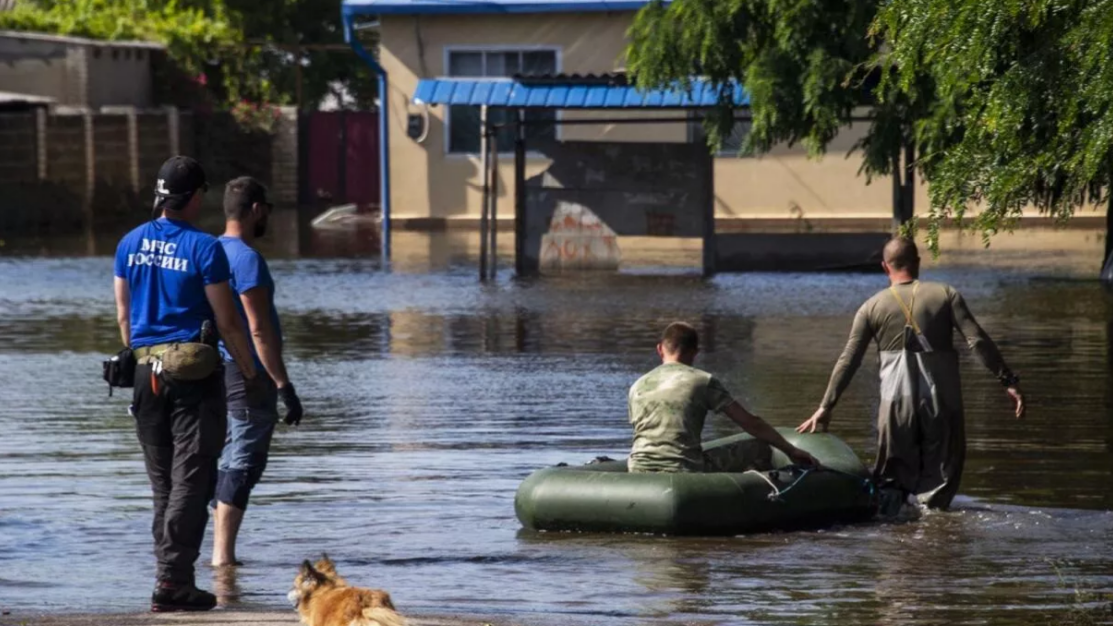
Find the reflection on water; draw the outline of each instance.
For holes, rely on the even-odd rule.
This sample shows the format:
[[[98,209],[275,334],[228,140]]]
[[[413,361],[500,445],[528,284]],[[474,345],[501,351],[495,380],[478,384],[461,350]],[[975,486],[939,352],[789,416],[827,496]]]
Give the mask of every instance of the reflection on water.
[[[403,612],[504,614],[509,620],[561,624],[773,623],[846,624],[1031,623],[1066,615],[1076,588],[1113,591],[1113,417],[1113,295],[1073,276],[1090,276],[1088,241],[1038,264],[1003,246],[984,257],[961,251],[932,268],[932,277],[956,283],[1024,381],[1032,407],[1022,423],[1008,418],[1008,401],[994,380],[963,356],[970,453],[957,510],[905,525],[866,525],[815,532],[704,540],[521,532],[512,512],[513,493],[521,478],[540,466],[624,454],[629,438],[624,402],[629,383],[654,364],[655,333],[673,318],[690,319],[704,330],[703,366],[718,373],[743,402],[778,425],[795,425],[815,408],[858,305],[882,285],[880,275],[730,275],[706,281],[691,273],[662,274],[653,268],[618,274],[476,284],[473,233],[397,234],[391,272],[381,271],[376,251],[358,238],[326,238],[309,253],[284,239],[270,244],[293,370],[309,414],[299,429],[280,428],[270,466],[243,526],[245,567],[235,572],[199,570],[230,606],[281,607],[299,561],[327,550],[351,581],[389,589]],[[149,534],[149,494],[124,397],[109,398],[99,378],[99,359],[116,350],[110,275],[114,234],[89,255],[11,241],[0,263],[0,375],[0,607],[22,611],[142,610],[153,572]],[[862,371],[835,416],[834,429],[867,459],[872,453],[870,409],[876,402],[875,366]],[[698,245],[668,243],[659,251],[623,255],[646,267],[663,258],[697,267]],[[710,437],[734,429],[715,419]],[[1053,562],[1069,579],[1061,587]]]

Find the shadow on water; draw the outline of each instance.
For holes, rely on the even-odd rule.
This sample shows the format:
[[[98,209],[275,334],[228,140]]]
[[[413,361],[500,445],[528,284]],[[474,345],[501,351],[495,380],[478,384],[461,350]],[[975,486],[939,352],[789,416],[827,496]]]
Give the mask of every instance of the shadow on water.
[[[629,443],[624,397],[631,381],[654,365],[653,347],[662,325],[677,318],[691,320],[703,330],[702,366],[717,373],[743,403],[779,426],[795,425],[814,410],[859,304],[881,286],[878,275],[723,275],[712,280],[654,269],[661,258],[698,260],[698,248],[643,254],[641,270],[601,275],[476,284],[474,235],[398,233],[391,272],[381,271],[376,249],[357,236],[323,235],[303,249],[305,234],[268,243],[293,373],[310,415],[299,429],[279,427],[270,464],[245,521],[242,554],[249,564],[235,572],[199,570],[231,607],[279,607],[301,560],[327,550],[353,582],[388,588],[405,613],[484,613],[545,624],[867,624],[1030,623],[1058,619],[1075,603],[1070,584],[1106,593],[1113,589],[1113,491],[1113,295],[1077,277],[1074,260],[1048,273],[964,257],[932,266],[931,277],[956,284],[1024,381],[1032,405],[1025,421],[1010,420],[1007,400],[996,382],[963,354],[970,454],[957,510],[908,524],[860,526],[721,539],[526,533],[513,517],[513,496],[519,481],[535,468],[605,455],[621,459]],[[99,359],[117,348],[110,280],[115,233],[92,255],[9,241],[0,260],[0,525],[0,562],[19,574],[0,578],[0,606],[17,611],[141,610],[153,571],[149,534],[149,495],[124,396],[109,398],[99,376]],[[859,374],[835,416],[833,429],[867,460],[873,455],[871,416],[878,396],[873,362]],[[707,437],[735,432],[733,426],[714,418]],[[1051,562],[1072,582],[1064,588]]]

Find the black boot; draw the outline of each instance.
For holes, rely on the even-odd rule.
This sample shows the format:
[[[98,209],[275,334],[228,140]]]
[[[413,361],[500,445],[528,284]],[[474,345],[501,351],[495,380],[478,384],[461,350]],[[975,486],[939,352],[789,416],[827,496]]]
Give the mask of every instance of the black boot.
[[[906,491],[893,487],[882,487],[878,492],[878,506],[877,517],[884,521],[911,521],[921,518],[921,512],[915,496]]]
[[[204,611],[213,609],[216,605],[216,598],[212,593],[198,589],[193,583],[177,583],[166,581],[161,581],[157,584],[152,597],[151,612]]]

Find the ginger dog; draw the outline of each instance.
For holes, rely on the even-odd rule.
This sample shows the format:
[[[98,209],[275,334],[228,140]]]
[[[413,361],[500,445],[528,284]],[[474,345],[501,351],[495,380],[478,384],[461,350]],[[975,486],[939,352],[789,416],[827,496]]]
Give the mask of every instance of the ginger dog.
[[[338,575],[334,563],[324,554],[316,564],[304,561],[294,582],[294,588],[288,593],[288,598],[294,605],[303,623],[307,626],[405,626],[406,620],[395,611],[391,598],[386,591],[353,587]]]

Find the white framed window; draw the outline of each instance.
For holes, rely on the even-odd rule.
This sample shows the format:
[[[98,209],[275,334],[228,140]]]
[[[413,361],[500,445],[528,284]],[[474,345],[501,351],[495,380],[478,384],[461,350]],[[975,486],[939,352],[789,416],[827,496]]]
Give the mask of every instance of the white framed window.
[[[555,48],[448,48],[445,52],[445,64],[448,76],[455,78],[507,78],[519,75],[536,75],[555,74],[559,72],[559,49]],[[481,140],[479,106],[451,105],[448,109],[446,152],[450,154],[479,154]],[[510,122],[514,119],[515,110],[491,108],[487,111],[491,123],[507,123],[498,132],[496,137],[499,152],[510,153],[514,148],[514,129]],[[557,137],[555,124],[530,124],[525,129],[527,140],[553,140]],[[556,110],[526,109],[525,118],[531,122],[556,121]]]

